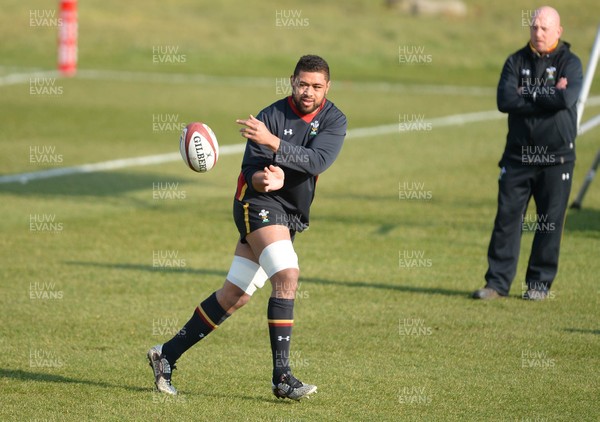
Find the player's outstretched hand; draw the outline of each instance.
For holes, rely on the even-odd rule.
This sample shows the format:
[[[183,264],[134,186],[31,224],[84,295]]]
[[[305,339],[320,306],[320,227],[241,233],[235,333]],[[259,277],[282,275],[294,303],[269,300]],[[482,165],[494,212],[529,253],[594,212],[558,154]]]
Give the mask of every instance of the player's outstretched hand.
[[[282,188],[284,184],[284,174],[283,170],[279,167],[272,165],[268,166],[270,167],[265,167],[263,170],[255,172],[252,177],[252,182],[254,189],[260,192],[269,192],[278,190]]]
[[[250,115],[248,119],[237,119],[236,123],[245,126],[240,131],[242,136],[258,144],[267,146],[269,148],[275,153],[279,147],[280,141],[278,137],[273,135],[266,127],[263,122]]]

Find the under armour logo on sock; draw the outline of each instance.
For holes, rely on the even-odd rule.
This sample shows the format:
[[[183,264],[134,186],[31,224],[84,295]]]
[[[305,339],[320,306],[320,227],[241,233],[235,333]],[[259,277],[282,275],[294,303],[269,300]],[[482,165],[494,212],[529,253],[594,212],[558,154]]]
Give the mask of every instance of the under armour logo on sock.
[[[282,341],[284,340],[289,342],[290,340],[290,336],[278,336],[277,339],[278,341]]]

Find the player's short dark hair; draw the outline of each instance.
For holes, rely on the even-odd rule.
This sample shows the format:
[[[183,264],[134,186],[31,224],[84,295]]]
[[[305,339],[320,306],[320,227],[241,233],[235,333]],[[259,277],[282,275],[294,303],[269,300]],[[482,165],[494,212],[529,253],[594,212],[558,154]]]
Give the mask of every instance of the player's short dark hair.
[[[293,76],[297,77],[301,71],[306,72],[320,72],[324,74],[328,82],[330,79],[330,75],[328,63],[324,59],[319,56],[315,55],[303,55],[299,60],[295,68]]]

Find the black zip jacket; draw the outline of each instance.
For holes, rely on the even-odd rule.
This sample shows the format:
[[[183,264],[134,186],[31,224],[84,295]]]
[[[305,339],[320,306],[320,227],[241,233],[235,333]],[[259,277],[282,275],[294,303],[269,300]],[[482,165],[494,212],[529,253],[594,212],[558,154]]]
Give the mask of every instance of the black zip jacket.
[[[346,134],[347,122],[345,115],[330,101],[325,100],[320,110],[313,115],[303,116],[295,108],[290,96],[276,102],[264,109],[257,115],[257,119],[262,121],[272,134],[279,137],[281,143],[276,153],[263,146],[247,140],[247,143],[235,197],[239,201],[257,204],[261,204],[265,201],[278,201],[288,213],[294,215],[308,227],[310,207],[314,197],[317,177],[331,166],[339,154]],[[285,174],[284,186],[279,190],[266,193],[257,192],[252,185],[252,174],[272,164],[281,167]]]
[[[529,44],[510,56],[504,64],[497,90],[497,106],[500,111],[508,114],[508,131],[506,145],[502,160],[518,161],[530,165],[551,165],[575,161],[575,140],[577,132],[577,102],[582,85],[582,66],[578,57],[570,51],[570,46],[567,42],[559,41],[557,48],[550,53],[541,55],[533,50]],[[567,89],[559,89],[555,86],[561,77],[567,77]]]

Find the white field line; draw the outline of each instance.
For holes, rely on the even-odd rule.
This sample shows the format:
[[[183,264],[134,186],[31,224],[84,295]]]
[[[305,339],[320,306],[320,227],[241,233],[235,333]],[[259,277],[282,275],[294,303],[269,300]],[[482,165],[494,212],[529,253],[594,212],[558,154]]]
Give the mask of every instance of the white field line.
[[[596,106],[600,105],[600,96],[595,96],[591,97],[588,97],[588,98],[585,104],[587,106]]]
[[[182,159],[179,152],[119,159],[89,164],[78,165],[78,166],[56,168],[34,172],[16,174],[0,176],[0,184],[18,182],[25,183],[30,181],[77,174],[81,174],[140,166],[158,164],[176,161]],[[221,155],[227,155],[244,152],[245,144],[223,145],[218,153]]]
[[[0,184],[12,183],[16,182],[25,183],[29,181],[76,174],[80,174],[126,168],[138,166],[158,164],[180,160],[182,155],[178,152],[163,154],[128,158],[75,166],[56,168],[34,172],[13,174],[0,176]],[[430,123],[432,129],[436,127],[452,126],[497,119],[504,117],[500,112],[496,111],[481,112],[453,115],[431,119],[424,123]],[[347,131],[346,139],[350,139],[397,133],[401,133],[420,130],[419,123],[413,125],[409,125],[401,131],[399,124],[384,125],[364,128],[351,129]],[[227,155],[242,153],[245,149],[245,143],[230,145],[225,145],[220,148],[219,155]]]
[[[126,71],[82,69],[77,71],[75,79],[132,82],[174,84],[204,84],[209,85],[224,84],[240,86],[275,87],[281,79],[287,79],[287,75],[282,78],[219,76],[199,74],[186,74]],[[400,83],[378,82],[360,82],[334,81],[334,87],[344,90],[386,92],[402,92],[435,95],[458,95],[485,96],[494,95],[495,89],[488,87],[476,87],[445,85],[409,85]],[[40,78],[61,78],[60,74],[56,71],[30,69],[26,72],[12,73],[0,77],[0,86],[4,86],[29,83],[31,79]],[[18,69],[1,67],[0,70],[11,72]]]
[[[6,75],[0,77],[0,86],[4,86],[21,84],[30,83],[31,79],[42,78],[58,78],[62,75],[57,71],[46,71],[41,70],[37,71],[33,71],[26,73],[13,73]]]
[[[208,85],[227,84],[241,86],[274,87],[280,78],[252,77],[219,76],[199,74],[177,74],[150,72],[122,71],[86,69],[79,69],[75,77],[77,79],[134,82],[178,84],[204,84]],[[334,85],[338,88],[359,91],[399,92],[428,95],[451,95],[490,96],[495,95],[495,87],[443,85],[430,85],[408,84],[385,82],[363,82],[335,81]],[[4,86],[29,83],[31,79],[40,78],[62,78],[61,74],[57,70],[25,69],[12,67],[0,66],[0,72],[15,72],[0,77],[0,87]],[[600,96],[588,97],[585,105],[591,107],[600,105]]]
[[[584,123],[580,125],[578,133],[580,135],[582,135],[597,126],[600,125],[600,115],[597,115]]]
[[[254,86],[274,86],[273,78],[225,77],[196,74],[162,74],[158,73],[99,70],[79,70],[76,78],[95,80],[130,81],[183,84],[188,83],[209,84],[224,83]],[[0,184],[19,182],[24,183],[29,181],[75,174],[79,174],[170,162],[181,159],[178,152],[121,159],[69,167],[56,168],[33,172],[0,176]],[[420,129],[420,123],[430,124],[431,128],[457,125],[499,119],[505,117],[499,111],[487,111],[453,115],[436,118],[420,122],[410,122],[401,126],[400,123],[348,130],[346,139],[415,131]],[[494,91],[490,88],[476,87],[410,85],[387,83],[360,83],[340,82],[341,86],[369,90],[394,91],[410,91],[415,93],[436,94],[490,95]],[[27,73],[13,73],[0,77],[0,86],[29,83],[32,78],[61,77],[57,71],[34,70]],[[243,152],[245,147],[245,143],[221,146],[220,155],[228,155]],[[597,124],[597,117],[582,126],[581,135]],[[587,98],[586,106],[600,105],[600,96]]]

